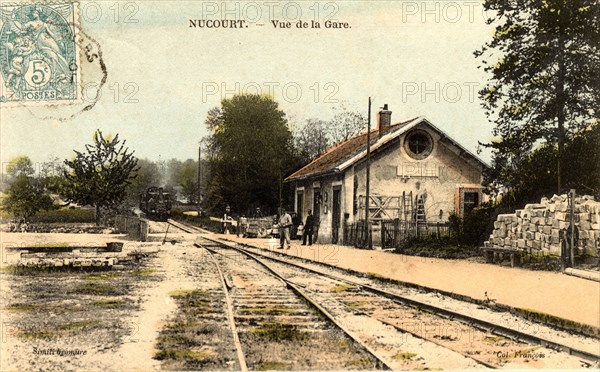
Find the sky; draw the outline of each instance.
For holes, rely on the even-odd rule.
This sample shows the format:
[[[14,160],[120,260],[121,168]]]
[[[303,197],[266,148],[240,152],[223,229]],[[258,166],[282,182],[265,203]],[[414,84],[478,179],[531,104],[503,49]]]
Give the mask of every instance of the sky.
[[[489,141],[493,126],[484,115],[477,94],[488,78],[472,54],[492,37],[493,27],[486,24],[482,4],[477,1],[145,1],[82,1],[79,5],[79,23],[87,41],[92,40],[99,46],[107,79],[94,106],[85,112],[81,110],[94,101],[103,73],[97,60],[92,64],[80,59],[83,102],[72,105],[0,106],[0,160],[5,163],[17,155],[28,155],[35,163],[72,157],[73,149],[82,150],[97,128],[106,134],[119,134],[138,157],[154,160],[177,158],[183,160],[197,156],[199,142],[207,133],[204,123],[207,111],[235,93],[254,93],[271,94],[286,114],[292,127],[297,127],[309,118],[329,119],[342,104],[352,110],[367,113],[368,97],[373,99],[372,116],[387,103],[394,122],[423,115],[472,152],[477,152],[477,143]],[[236,29],[190,27],[190,20],[211,20],[243,21],[245,27]],[[325,28],[326,20],[347,23],[347,28]],[[311,21],[319,22],[320,28],[298,28],[298,20],[311,26]],[[290,24],[291,28],[275,28],[273,21]],[[489,161],[489,154],[481,153],[482,160]]]

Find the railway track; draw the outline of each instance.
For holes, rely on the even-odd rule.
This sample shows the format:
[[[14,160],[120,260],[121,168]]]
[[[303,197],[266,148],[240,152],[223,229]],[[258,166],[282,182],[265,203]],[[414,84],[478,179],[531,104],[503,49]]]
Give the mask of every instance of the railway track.
[[[427,303],[414,300],[375,286],[317,270],[281,257],[268,256],[216,240],[203,237],[212,243],[212,248],[213,254],[219,252],[224,259],[233,257],[224,250],[233,251],[258,263],[289,286],[298,290],[316,307],[321,309],[331,321],[339,323],[336,319],[355,314],[370,318],[380,323],[393,328],[404,334],[409,334],[460,354],[487,368],[504,368],[509,362],[503,356],[537,355],[543,358],[553,351],[561,352],[559,356],[553,355],[554,359],[570,355],[584,360],[579,367],[592,367],[599,364],[600,356],[586,350],[582,350],[534,335]],[[190,233],[198,233],[205,232],[195,227],[175,222],[175,226]],[[345,329],[358,343],[367,344],[347,329]],[[372,346],[365,345],[372,355],[378,354]],[[487,354],[473,351],[475,350],[488,350]],[[341,289],[331,291],[331,287]],[[468,337],[468,342],[464,342],[464,337]]]
[[[361,369],[392,369],[389,365],[361,343],[336,322],[330,314],[304,293],[302,289],[275,273],[268,270],[268,266],[262,265],[259,260],[247,261],[241,267],[237,259],[216,253],[221,247],[215,244],[196,244],[197,247],[208,251],[218,267],[227,296],[229,315],[239,332],[240,343],[239,350],[244,349],[251,357],[248,363],[252,367],[260,369],[260,360],[270,357],[273,348],[277,349],[291,342],[296,344],[293,350],[288,350],[287,360],[293,360],[296,354],[304,354],[319,359],[318,353],[345,353],[356,362]],[[268,348],[261,347],[259,351],[253,344],[262,340],[270,341]],[[352,368],[352,364],[342,364],[332,366],[337,369]],[[245,363],[244,352],[238,352],[241,366]],[[356,345],[347,346],[348,337]],[[345,346],[339,348],[339,343]]]

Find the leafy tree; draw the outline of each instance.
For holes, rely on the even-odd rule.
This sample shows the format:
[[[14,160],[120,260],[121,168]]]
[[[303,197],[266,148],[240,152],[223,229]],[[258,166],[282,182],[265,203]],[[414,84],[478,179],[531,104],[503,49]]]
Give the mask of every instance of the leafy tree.
[[[184,195],[187,199],[189,203],[196,203],[197,201],[198,190],[197,189],[197,162],[191,159],[187,159],[182,165],[178,177],[178,184],[182,187],[182,191]]]
[[[280,201],[282,180],[286,176],[294,162],[292,135],[287,126],[287,122],[284,112],[279,109],[278,104],[269,97],[249,94],[237,95],[230,99],[224,99],[221,104],[221,109],[211,109],[205,122],[212,135],[204,141],[210,166],[211,178],[207,190],[212,209],[222,208],[226,205],[230,205],[233,211],[244,213],[248,212],[259,206],[265,209],[275,210]]]
[[[512,186],[510,191],[502,200],[500,207],[506,210],[512,210],[523,207],[527,203],[538,202],[542,196],[550,196],[556,192],[557,182],[554,171],[558,156],[558,149],[556,144],[548,143],[538,147],[525,156],[520,157],[519,162],[513,162],[514,169],[504,176],[508,183]],[[570,166],[565,169],[563,182],[566,188],[576,189],[580,193],[585,193],[595,195],[600,195],[600,138],[600,121],[587,129],[578,133],[565,144],[564,162]],[[499,168],[492,168],[492,173],[487,175],[489,181],[496,178],[495,171]]]
[[[557,178],[556,186],[560,192],[563,187],[565,145],[569,137],[587,127],[597,117],[600,103],[600,4],[595,0],[523,0],[518,2],[503,0],[485,0],[484,9],[490,14],[496,14],[487,22],[496,24],[495,33],[491,41],[475,52],[476,57],[481,58],[485,71],[491,75],[488,84],[479,93],[488,118],[495,123],[494,134],[499,139],[483,145],[492,148],[499,175],[505,178],[538,144],[557,144],[556,168],[552,172]]]
[[[27,220],[34,215],[41,209],[50,209],[53,202],[43,184],[42,180],[34,177],[34,170],[31,160],[25,156],[20,156],[11,160],[7,167],[7,172],[11,177],[7,191],[7,195],[2,204],[3,209],[15,216],[20,216]]]
[[[583,193],[587,193],[600,196],[600,121],[597,121],[585,130],[575,135],[565,149],[565,164],[569,164],[565,171],[565,186],[568,188],[574,188]]]
[[[6,167],[6,172],[9,177],[15,177],[19,175],[33,176],[35,172],[32,161],[29,157],[25,156],[17,156],[9,161]]]
[[[52,206],[53,202],[47,191],[45,190],[40,181],[24,174],[19,174],[12,181],[7,191],[7,196],[3,202],[3,209],[15,216],[22,216],[26,221],[40,210],[49,210]]]
[[[64,160],[67,169],[64,174],[69,182],[69,186],[65,193],[68,199],[82,205],[91,205],[95,207],[96,213],[96,223],[100,225],[102,208],[113,208],[122,202],[126,195],[126,191],[131,179],[135,177],[132,173],[135,169],[138,161],[125,145],[126,141],[120,141],[118,134],[112,139],[103,137],[101,130],[97,130],[93,137],[94,143],[85,145],[85,152],[74,151],[76,157],[72,160]]]
[[[163,176],[158,164],[148,159],[138,159],[137,168],[135,173],[136,177],[129,182],[131,182],[128,188],[128,199],[136,205],[139,201],[140,195],[144,193],[149,187],[162,185]]]
[[[50,160],[46,162],[41,163],[40,172],[40,177],[43,183],[43,186],[50,192],[61,195],[67,187],[68,183],[67,179],[64,175],[65,167],[63,161],[58,158],[59,157],[55,157]]]

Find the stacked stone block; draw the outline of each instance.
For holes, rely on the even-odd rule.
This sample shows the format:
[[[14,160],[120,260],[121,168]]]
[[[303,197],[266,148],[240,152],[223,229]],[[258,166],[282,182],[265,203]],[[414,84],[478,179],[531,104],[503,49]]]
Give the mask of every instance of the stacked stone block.
[[[500,214],[494,224],[494,229],[488,241],[484,242],[484,248],[512,249],[524,251],[530,253],[538,253],[560,255],[561,249],[561,230],[565,230],[569,225],[570,217],[570,208],[567,195],[554,195],[551,199],[543,198],[539,203],[526,205],[524,209],[517,210],[512,214]],[[574,202],[574,223],[579,232],[579,238],[578,249],[588,255],[597,256],[600,245],[600,202],[589,196],[576,196]]]

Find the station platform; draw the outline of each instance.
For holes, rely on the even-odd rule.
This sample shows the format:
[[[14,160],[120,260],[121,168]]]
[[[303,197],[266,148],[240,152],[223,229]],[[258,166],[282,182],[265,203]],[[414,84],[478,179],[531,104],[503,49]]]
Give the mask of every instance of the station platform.
[[[239,243],[356,271],[369,274],[376,274],[383,277],[472,298],[481,301],[488,299],[495,300],[497,304],[551,315],[594,327],[600,328],[600,282],[561,273],[513,268],[458,259],[454,260],[403,255],[377,250],[367,250],[338,245],[324,244],[314,244],[310,246],[302,246],[298,240],[292,241],[291,249],[278,249],[279,241],[274,239],[237,237],[233,235],[211,234],[213,238]]]

